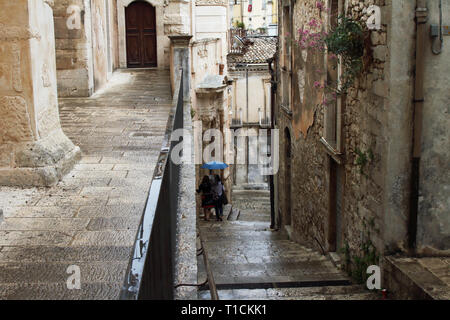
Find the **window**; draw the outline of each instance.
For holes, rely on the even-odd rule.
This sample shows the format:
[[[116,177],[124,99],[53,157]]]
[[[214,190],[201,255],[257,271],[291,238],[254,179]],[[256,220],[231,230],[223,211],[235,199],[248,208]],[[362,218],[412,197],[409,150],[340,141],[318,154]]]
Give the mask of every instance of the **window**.
[[[321,139],[331,156],[336,160],[338,160],[337,156],[341,154],[342,149],[341,132],[341,125],[342,101],[340,97],[327,97],[328,103],[325,109],[324,126],[324,135]],[[330,86],[339,86],[339,80],[341,72],[341,68],[339,60],[326,58],[327,81]],[[331,8],[328,23],[329,24],[328,28],[330,29],[335,27],[338,22],[338,17],[342,9],[342,0],[329,0],[330,8]]]

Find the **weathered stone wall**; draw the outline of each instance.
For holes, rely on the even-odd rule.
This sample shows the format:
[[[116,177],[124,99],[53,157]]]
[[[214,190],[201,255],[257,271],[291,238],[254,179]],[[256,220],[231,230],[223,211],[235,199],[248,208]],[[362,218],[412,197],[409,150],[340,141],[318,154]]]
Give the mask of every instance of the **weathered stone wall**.
[[[107,32],[106,9],[104,0],[91,0],[92,33],[93,66],[94,70],[94,86],[96,90],[104,85],[108,79],[108,55],[107,50],[109,50],[107,39]]]
[[[117,1],[113,1],[111,6],[112,34],[111,38],[112,44],[112,52],[113,52],[112,56],[113,68],[114,70],[119,68],[120,66],[119,53],[119,35],[118,14],[118,5]]]
[[[382,21],[388,21],[386,38],[388,51],[385,66],[385,74],[379,76],[379,80],[373,85],[373,90],[381,96],[387,96],[387,103],[383,111],[380,115],[384,115],[383,130],[384,134],[383,139],[378,138],[378,144],[385,143],[384,171],[379,174],[384,173],[383,200],[384,219],[382,223],[382,229],[385,252],[388,253],[407,250],[408,228],[410,209],[409,200],[410,202],[412,143],[413,95],[415,43],[416,28],[414,19],[415,13],[415,1],[387,1]],[[373,39],[384,42],[385,36]],[[376,57],[376,49],[373,56]]]
[[[316,81],[321,80],[321,75],[316,72],[317,69],[324,69],[323,54],[304,50],[293,44],[291,56],[282,48],[280,53],[281,63],[287,68],[287,72],[292,71],[292,83],[293,97],[291,105],[286,105],[278,109],[278,121],[277,126],[280,131],[280,169],[278,175],[279,211],[282,225],[291,225],[293,230],[292,235],[293,239],[299,242],[305,242],[317,247],[317,241],[326,248],[326,225],[328,218],[328,179],[329,163],[328,156],[320,142],[320,138],[323,134],[323,123],[324,115],[323,108],[320,104],[322,93],[313,88],[312,84]],[[326,16],[315,7],[316,1],[299,1],[291,8],[293,19],[293,31],[281,27],[280,34],[286,41],[298,40],[297,30],[306,25],[312,18],[325,21]],[[291,84],[285,78],[283,82],[278,88],[279,103],[284,100],[282,88]],[[290,161],[291,172],[290,177],[287,171],[288,161]],[[292,62],[288,63],[282,61],[287,55]],[[291,149],[291,160],[287,156],[287,148]],[[287,213],[290,207],[291,214]],[[284,12],[280,7],[279,12]],[[289,138],[291,143],[289,148]],[[292,64],[292,70],[289,69]]]
[[[297,45],[292,45],[292,115],[284,108],[279,108],[278,125],[281,131],[279,184],[279,204],[282,222],[286,223],[287,196],[284,187],[286,164],[285,146],[286,142],[284,131],[289,130],[292,141],[291,186],[293,239],[330,250],[330,235],[335,227],[339,241],[337,249],[349,246],[351,256],[359,255],[362,245],[371,242],[379,253],[404,247],[407,228],[409,163],[411,146],[411,126],[412,116],[410,103],[412,84],[411,73],[412,69],[414,25],[414,11],[406,4],[398,3],[399,7],[407,7],[408,16],[403,19],[409,22],[395,32],[407,38],[401,43],[403,61],[395,64],[396,72],[390,70],[389,42],[400,45],[397,38],[387,36],[392,8],[390,1],[347,1],[348,6],[341,9],[364,25],[368,17],[366,11],[369,5],[376,4],[382,9],[382,30],[367,31],[368,35],[365,45],[364,69],[346,95],[342,97],[341,125],[341,153],[340,158],[342,173],[342,214],[340,223],[336,228],[330,213],[335,203],[330,203],[332,188],[331,172],[332,158],[320,139],[325,136],[325,112],[327,105],[323,103],[324,92],[314,84],[325,82],[328,59],[321,50],[303,49]],[[280,30],[282,36],[299,40],[298,30],[302,28],[317,31],[328,23],[327,7],[319,8],[316,1],[296,1],[293,7],[293,30]],[[390,99],[389,80],[397,86],[396,99]],[[310,27],[309,22],[313,19],[319,20],[318,27]],[[384,243],[385,232],[390,233],[391,241]],[[391,224],[388,231],[383,228],[388,220]],[[277,93],[282,96],[282,84]],[[392,129],[397,133],[392,135]]]
[[[198,85],[204,80],[207,75],[219,75],[219,66],[223,61],[222,48],[220,39],[216,38],[211,38],[207,39],[203,39],[190,42],[191,58],[191,78],[192,82],[191,89],[191,97],[194,113],[200,112],[197,109],[197,97],[195,91]]]
[[[224,58],[228,53],[227,43],[228,39],[227,37],[228,29],[228,2],[225,0],[192,0],[195,13],[192,18],[192,25],[194,36],[194,40],[213,38],[219,38],[222,44],[221,47],[222,51],[221,54]]]
[[[226,59],[223,53],[223,39],[219,38],[201,38],[191,42],[190,47],[192,60],[191,73],[191,96],[193,115],[193,119],[202,123],[202,135],[209,129],[215,128],[220,130],[224,134],[226,128],[230,127],[229,113],[230,97],[227,90],[226,77],[219,75],[220,71],[220,65],[226,65]],[[231,194],[232,178],[230,169],[228,168],[222,171],[215,171],[215,174],[221,173],[228,198],[231,199]],[[196,166],[196,182],[198,187],[203,176],[209,174],[209,170],[200,169],[200,166]],[[227,153],[230,143],[223,134],[224,148],[222,161],[228,162]],[[195,150],[198,160],[203,151]],[[200,209],[200,201],[197,201],[197,208]],[[203,143],[204,147],[210,143]]]
[[[57,98],[54,30],[52,10],[48,4],[41,0],[31,1],[22,0],[11,2],[1,2],[0,7],[0,23],[1,27],[0,36],[0,81],[2,85],[0,89],[0,185],[19,185],[23,186],[42,185],[50,185],[58,181],[73,165],[80,155],[80,151],[63,133],[60,125]]]
[[[55,24],[55,35],[57,71],[58,81],[58,94],[60,97],[81,96],[89,96],[93,93],[94,87],[92,45],[91,20],[91,14],[90,1],[86,0],[54,0],[53,12]],[[80,28],[77,28],[77,23],[79,23]]]
[[[450,161],[450,143],[448,131],[450,127],[450,93],[448,89],[450,78],[450,65],[449,60],[450,44],[449,37],[444,37],[444,41],[441,55],[434,55],[430,49],[432,45],[431,39],[427,37],[425,44],[425,100],[423,112],[423,123],[422,146],[420,173],[420,191],[418,221],[417,246],[419,253],[426,254],[450,254]],[[429,23],[439,24],[439,10],[437,1],[428,1]],[[442,1],[444,21],[448,23],[450,8],[450,1]],[[435,42],[436,50],[439,46]]]
[[[319,141],[325,136],[327,104],[323,104],[324,92],[318,85],[326,79],[327,59],[322,50],[305,49],[295,44],[299,39],[298,29],[320,30],[327,21],[327,2],[321,9],[315,1],[303,0],[292,3],[292,30],[280,29],[280,36],[294,43],[287,63],[282,61],[286,55],[285,48],[280,51],[279,75],[282,79],[278,92],[277,126],[280,130],[280,170],[278,176],[278,206],[281,220],[284,225],[292,223],[293,239],[330,250],[334,228],[340,241],[336,249],[348,247],[346,258],[362,255],[361,248],[365,245],[372,244],[378,255],[408,251],[412,157],[413,105],[416,33],[415,16],[416,3],[412,1],[369,0],[365,1],[342,1],[342,10],[365,26],[368,17],[367,8],[373,4],[381,8],[381,30],[366,30],[364,67],[347,94],[342,96],[341,123],[341,155],[333,153]],[[445,86],[448,75],[444,55],[436,56],[431,53],[431,41],[428,37],[425,45],[426,57],[425,102],[423,120],[422,157],[420,171],[420,190],[417,238],[417,252],[424,254],[448,254],[450,229],[449,225],[448,180],[448,139],[445,133],[449,123],[445,106],[449,96]],[[332,218],[333,181],[332,170],[334,159],[338,160],[342,173],[342,215],[336,227]],[[286,178],[286,129],[292,141],[291,176]],[[431,23],[437,23],[438,11],[436,4],[428,2]],[[287,100],[283,86],[292,86],[291,104],[280,105]],[[287,213],[289,197],[291,201],[292,222]],[[290,71],[292,80],[281,75]],[[280,25],[287,26],[280,14]],[[283,2],[278,11],[283,13]],[[444,40],[444,50],[449,46]],[[311,25],[312,18],[318,22]],[[290,188],[285,187],[290,179]]]

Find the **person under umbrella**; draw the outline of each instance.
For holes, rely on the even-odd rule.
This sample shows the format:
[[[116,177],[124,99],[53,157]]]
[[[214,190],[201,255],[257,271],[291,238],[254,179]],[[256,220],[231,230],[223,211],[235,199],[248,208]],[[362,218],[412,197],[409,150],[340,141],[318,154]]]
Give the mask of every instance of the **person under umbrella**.
[[[202,182],[197,190],[196,189],[197,193],[201,193],[202,205],[202,207],[204,211],[204,217],[205,221],[209,221],[210,216],[211,212],[210,213],[211,208],[215,207],[215,202],[213,198],[213,192],[209,177],[205,175],[202,180]]]
[[[215,175],[215,183],[213,186],[213,190],[215,205],[214,204],[216,216],[217,221],[224,221],[222,220],[223,212],[223,202],[224,194],[225,190],[220,177],[219,175]]]

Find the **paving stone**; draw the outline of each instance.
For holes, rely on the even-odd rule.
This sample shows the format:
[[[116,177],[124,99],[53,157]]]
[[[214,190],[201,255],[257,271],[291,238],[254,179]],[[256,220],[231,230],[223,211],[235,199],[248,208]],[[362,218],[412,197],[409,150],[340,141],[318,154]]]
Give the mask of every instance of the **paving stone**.
[[[91,245],[97,244],[101,246],[110,245],[133,245],[136,234],[136,230],[116,230],[112,231],[108,230],[106,231],[91,231],[81,232],[77,233],[74,239],[70,244],[74,246]]]
[[[114,282],[115,283],[81,283],[81,290],[69,290],[66,283],[62,283],[22,284],[12,284],[0,285],[0,299],[15,300],[30,300],[34,299],[45,300],[107,300],[118,299],[122,284]]]
[[[0,246],[17,245],[21,246],[26,245],[68,245],[72,240],[75,233],[74,231],[67,231],[63,232],[55,231],[0,231]]]
[[[64,196],[60,195],[43,197],[37,204],[39,206],[54,206],[55,204],[59,206],[78,206],[94,204],[101,205],[106,205],[108,199],[108,195],[102,195],[98,194],[94,196]]]
[[[79,206],[49,206],[43,207],[35,206],[25,207],[21,207],[5,208],[4,212],[6,217],[19,218],[67,218],[72,217],[79,211]]]
[[[79,210],[77,217],[83,218],[84,217],[123,217],[142,216],[145,205],[145,202],[137,204],[121,204],[117,205],[95,206],[82,206]]]
[[[77,261],[65,260],[67,261],[56,263],[33,263],[0,264],[0,284],[19,283],[66,283],[67,278],[71,275],[67,273],[67,268],[72,265],[76,265],[80,268],[81,282],[113,282],[120,283],[124,278],[128,261],[118,262],[109,262],[106,264],[102,262],[94,262],[84,263]]]
[[[0,259],[2,263],[9,262],[57,262],[72,261],[76,262],[127,261],[131,255],[132,251],[132,246],[84,246],[80,247],[62,246],[50,246],[42,245],[40,246],[28,245],[26,246],[4,246],[0,252]]]
[[[138,228],[140,220],[140,216],[135,216],[133,217],[126,217],[96,218],[91,219],[87,228],[90,231],[113,230],[135,230]]]
[[[164,137],[167,121],[172,104],[169,73],[165,70],[118,70],[113,76],[128,74],[129,82],[119,86],[105,86],[89,98],[59,99],[59,106],[63,131],[82,149],[82,158],[79,164],[54,187],[25,189],[0,187],[0,207],[4,212],[5,220],[0,227],[0,298],[15,299],[117,299],[124,280],[124,275],[130,259],[138,225],[146,203],[148,191]],[[78,264],[82,269],[82,290],[68,290],[65,281],[69,275],[64,272],[69,264]]]
[[[35,230],[40,231],[47,230],[51,231],[66,230],[70,230],[74,231],[81,230],[85,230],[89,222],[89,219],[77,218],[54,218],[7,218],[5,222],[0,226],[0,230],[11,230],[20,231]]]

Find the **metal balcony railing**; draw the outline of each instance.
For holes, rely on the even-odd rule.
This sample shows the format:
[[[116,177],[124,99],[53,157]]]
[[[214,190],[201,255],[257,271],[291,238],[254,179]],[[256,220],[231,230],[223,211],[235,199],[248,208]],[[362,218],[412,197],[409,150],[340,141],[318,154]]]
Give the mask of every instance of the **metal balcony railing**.
[[[181,167],[170,161],[170,153],[177,142],[171,142],[171,136],[174,130],[183,128],[183,87],[182,74],[180,70],[174,94],[172,108],[167,124],[165,136],[151,184],[145,208],[136,237],[132,255],[120,295],[121,300],[161,299],[168,300],[173,299],[174,293],[174,272],[176,241],[176,229],[179,189],[180,173]]]
[[[262,112],[260,108],[258,111],[259,115],[259,124],[261,128],[270,128],[271,126],[271,118],[264,114],[266,112]]]
[[[242,108],[240,108],[238,113],[235,113],[232,118],[231,121],[231,128],[238,128],[243,126],[243,120],[242,122],[243,116],[242,112],[243,114]]]
[[[242,127],[243,123],[242,124],[242,119],[237,118],[233,118],[232,120],[231,127]]]
[[[228,38],[229,44],[228,42],[229,53],[232,54],[242,54],[243,52],[242,48],[243,49],[242,45],[238,45],[238,41],[241,41],[234,38],[236,37],[236,36],[241,39],[245,38],[247,35],[247,30],[241,29],[240,28],[234,29],[233,28],[228,30]]]

